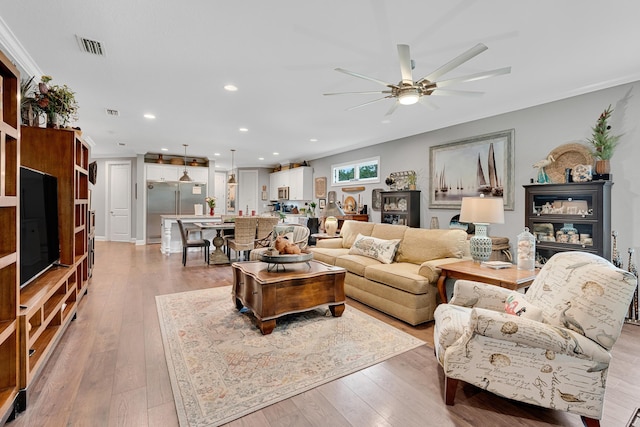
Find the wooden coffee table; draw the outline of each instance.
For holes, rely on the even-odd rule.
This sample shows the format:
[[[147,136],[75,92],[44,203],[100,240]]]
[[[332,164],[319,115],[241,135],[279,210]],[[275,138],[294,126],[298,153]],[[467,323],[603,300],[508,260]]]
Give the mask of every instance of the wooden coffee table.
[[[328,305],[333,317],[340,317],[345,309],[344,279],[346,272],[343,268],[329,265],[312,259],[307,263],[288,264],[286,271],[268,271],[268,264],[260,261],[236,262],[232,264],[233,276],[233,296],[236,306],[240,310],[244,306],[252,310],[258,322],[258,326],[263,334],[270,334],[275,327],[277,318],[287,314],[305,311],[324,305]]]
[[[474,261],[462,261],[438,266],[441,270],[441,274],[438,280],[437,287],[442,302],[447,302],[445,283],[447,278],[468,280],[472,280],[490,284],[514,290],[529,286],[537,276],[539,269],[533,271],[523,270],[518,270],[516,264],[508,268],[498,269],[491,268]]]

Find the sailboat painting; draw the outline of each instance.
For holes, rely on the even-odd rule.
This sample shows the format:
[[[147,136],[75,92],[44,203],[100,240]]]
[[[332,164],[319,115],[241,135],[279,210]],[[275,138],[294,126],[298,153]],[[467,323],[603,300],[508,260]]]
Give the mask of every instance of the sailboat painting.
[[[429,208],[460,209],[462,197],[477,196],[482,194],[486,196],[503,197],[505,210],[514,210],[514,130],[510,129],[485,135],[468,138],[430,147],[430,168],[431,174],[430,185]]]

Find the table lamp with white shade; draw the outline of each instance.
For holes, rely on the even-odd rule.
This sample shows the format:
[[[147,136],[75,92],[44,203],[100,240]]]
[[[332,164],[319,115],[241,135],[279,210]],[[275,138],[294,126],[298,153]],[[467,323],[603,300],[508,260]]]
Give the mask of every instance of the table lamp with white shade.
[[[491,238],[487,236],[487,226],[490,224],[499,224],[504,223],[504,202],[502,197],[485,197],[482,195],[478,197],[463,197],[462,200],[460,217],[459,221],[475,224],[475,234],[470,240],[470,250],[473,260],[477,262],[489,261],[492,251],[492,242]]]

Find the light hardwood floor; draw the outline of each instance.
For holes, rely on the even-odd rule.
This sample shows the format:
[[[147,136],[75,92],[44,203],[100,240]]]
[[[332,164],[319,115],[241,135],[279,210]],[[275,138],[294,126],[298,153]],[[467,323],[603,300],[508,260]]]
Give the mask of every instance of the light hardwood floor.
[[[131,244],[97,242],[96,264],[87,295],[80,304],[77,318],[69,327],[39,378],[31,388],[28,409],[7,425],[11,427],[36,426],[178,426],[155,304],[155,296],[231,284],[231,269],[227,266],[206,266],[200,253],[190,253],[186,269],[181,264],[181,255],[162,256],[157,245],[135,246]],[[432,348],[425,345],[376,365],[268,407],[233,422],[229,426],[501,426],[582,426],[577,415],[538,408],[500,398],[470,385],[459,386],[454,407],[443,403],[443,374],[434,357]],[[622,336],[615,346],[608,381],[603,426],[625,426],[640,401],[640,326],[625,325]],[[432,342],[432,322],[415,328],[350,300],[348,307],[361,309],[425,341]]]

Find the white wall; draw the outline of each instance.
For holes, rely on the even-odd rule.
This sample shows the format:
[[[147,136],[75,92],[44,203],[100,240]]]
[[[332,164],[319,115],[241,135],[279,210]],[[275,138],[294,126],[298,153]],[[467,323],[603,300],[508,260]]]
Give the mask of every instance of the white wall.
[[[524,190],[522,186],[537,176],[532,164],[544,158],[556,147],[571,142],[583,142],[591,136],[591,129],[601,112],[610,104],[615,109],[610,123],[615,134],[624,133],[611,162],[614,185],[612,191],[612,229],[619,232],[618,247],[627,266],[627,248],[631,247],[640,252],[640,211],[640,131],[637,126],[640,115],[640,81],[543,105],[451,127],[315,160],[311,163],[314,168],[314,177],[330,176],[330,165],[375,156],[381,156],[381,183],[366,185],[366,190],[360,194],[363,203],[371,207],[371,189],[376,188],[388,188],[384,183],[384,178],[394,171],[415,170],[419,173],[418,189],[422,190],[421,199],[421,226],[428,229],[431,216],[437,216],[441,227],[446,226],[457,210],[428,209],[429,147],[460,139],[507,129],[515,128],[515,210],[505,212],[505,224],[490,226],[489,235],[508,237],[512,244],[524,226]],[[369,210],[371,221],[380,222],[380,211]],[[342,199],[341,186],[327,188],[337,191],[338,200]]]

